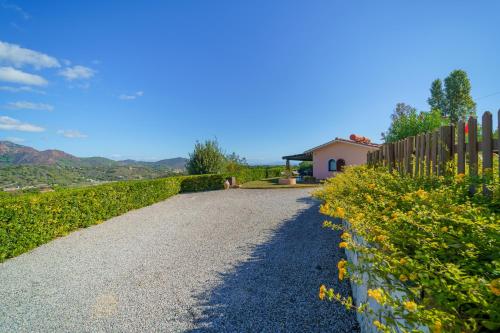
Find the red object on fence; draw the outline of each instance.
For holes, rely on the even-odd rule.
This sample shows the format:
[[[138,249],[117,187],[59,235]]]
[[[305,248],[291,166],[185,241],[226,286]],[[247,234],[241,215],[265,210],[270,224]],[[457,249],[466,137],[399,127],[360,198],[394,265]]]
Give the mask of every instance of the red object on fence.
[[[355,134],[351,134],[349,138],[353,141],[363,143],[371,143],[371,140],[369,138],[362,136],[357,135]]]
[[[469,131],[468,124],[469,123],[465,123],[465,132],[467,135]]]

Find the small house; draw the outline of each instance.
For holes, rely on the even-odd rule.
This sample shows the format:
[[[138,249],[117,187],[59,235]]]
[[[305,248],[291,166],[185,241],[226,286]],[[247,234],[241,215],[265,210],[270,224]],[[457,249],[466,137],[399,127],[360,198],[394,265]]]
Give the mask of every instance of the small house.
[[[291,160],[298,161],[312,161],[313,165],[313,177],[320,180],[329,178],[342,171],[345,166],[366,164],[367,160],[367,153],[379,149],[380,145],[371,142],[368,138],[352,134],[349,139],[337,138],[328,142],[308,150],[300,154],[286,156],[282,156],[288,167]]]

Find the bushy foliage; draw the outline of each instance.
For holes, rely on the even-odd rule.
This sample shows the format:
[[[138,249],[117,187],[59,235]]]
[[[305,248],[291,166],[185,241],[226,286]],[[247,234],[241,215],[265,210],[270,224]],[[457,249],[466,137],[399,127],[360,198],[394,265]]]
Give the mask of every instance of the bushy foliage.
[[[226,178],[222,175],[213,174],[215,175],[202,175],[188,176],[182,177],[181,186],[181,192],[191,192],[206,191],[222,189],[225,179]]]
[[[473,181],[463,174],[453,177],[412,178],[390,173],[384,169],[373,169],[362,166],[350,168],[330,180],[315,195],[324,201],[320,211],[330,217],[345,219],[349,228],[338,224],[334,220],[325,221],[324,226],[344,230],[340,247],[355,251],[362,256],[356,266],[343,260],[338,265],[340,279],[347,278],[358,284],[363,273],[369,275],[368,297],[384,306],[387,311],[380,313],[372,313],[374,318],[383,318],[374,321],[374,325],[382,332],[395,332],[396,320],[403,318],[406,322],[405,332],[422,332],[425,325],[432,332],[471,332],[498,331],[500,327],[500,221],[500,184],[486,179],[493,194],[489,197],[478,194],[470,197],[469,188]],[[353,308],[352,300],[341,296],[325,286],[321,286],[320,297],[340,301],[349,308]],[[374,312],[367,302],[359,306],[358,311]]]
[[[215,174],[222,173],[226,164],[226,158],[217,140],[206,140],[204,143],[196,142],[193,152],[189,155],[189,159],[185,166],[190,174],[196,175],[199,174]]]
[[[267,178],[279,177],[285,168],[280,166],[271,167],[257,166],[252,167],[246,167],[241,169],[236,172],[232,173],[228,173],[227,176],[235,176],[238,183],[241,184],[251,181]]]
[[[73,189],[64,189],[49,193],[18,195],[14,196],[6,195],[0,196],[0,262],[6,259],[20,254],[60,236],[65,235],[73,230],[100,223],[112,217],[120,215],[128,211],[150,205],[172,196],[182,191],[189,192],[222,189],[224,178],[220,175],[205,175],[201,176],[193,176],[173,177],[155,180],[116,182],[97,186]]]
[[[442,118],[439,110],[435,110],[428,112],[419,112],[414,108],[403,103],[398,103],[391,117],[391,124],[387,132],[381,134],[386,143],[393,142],[422,133],[430,132],[445,124],[445,120]]]

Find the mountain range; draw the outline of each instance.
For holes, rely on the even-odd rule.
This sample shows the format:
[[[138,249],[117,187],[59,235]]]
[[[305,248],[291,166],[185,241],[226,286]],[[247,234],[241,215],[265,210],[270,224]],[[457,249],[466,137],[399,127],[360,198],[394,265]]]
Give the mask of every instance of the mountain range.
[[[137,166],[153,168],[166,168],[178,170],[184,170],[187,159],[181,157],[166,159],[154,162],[150,162],[131,160],[116,161],[102,157],[94,157],[80,158],[59,150],[48,150],[40,151],[31,147],[25,146],[8,141],[0,141],[0,167],[23,165],[31,165],[50,166],[54,165],[70,167],[105,167],[128,166]]]

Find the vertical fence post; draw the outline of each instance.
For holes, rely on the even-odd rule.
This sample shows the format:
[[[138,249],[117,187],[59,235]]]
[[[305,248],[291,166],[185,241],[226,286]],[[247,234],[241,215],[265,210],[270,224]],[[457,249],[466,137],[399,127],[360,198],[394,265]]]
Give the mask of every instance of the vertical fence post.
[[[457,138],[458,142],[457,143],[457,173],[460,174],[465,174],[465,125],[464,121],[460,120],[458,123],[457,129],[458,133]]]
[[[454,155],[453,156],[454,149],[453,144],[454,146],[454,126],[452,125],[450,126],[445,126],[444,129],[444,157],[445,163],[443,167],[444,167],[444,174],[448,174],[452,171],[448,169],[449,165],[449,163],[453,161]]]
[[[489,190],[486,185],[487,181],[493,177],[493,158],[492,135],[492,114],[489,112],[485,112],[482,117],[482,148],[481,146],[483,163],[482,167],[484,180],[483,189],[483,194],[487,195],[491,194]]]
[[[392,172],[395,166],[394,164],[395,160],[394,153],[394,145],[393,143],[389,143],[388,150],[389,166],[389,170],[392,174]]]
[[[469,140],[468,144],[469,166],[469,175],[474,181],[477,176],[478,172],[478,166],[477,143],[477,119],[471,116],[468,121],[468,132]],[[475,193],[475,187],[473,184],[470,189],[471,194]]]
[[[420,172],[420,135],[417,134],[415,137],[415,177],[418,177]]]
[[[425,152],[426,160],[425,158],[426,170],[426,176],[429,177],[431,173],[431,133],[426,133],[425,136]]]
[[[432,166],[432,173],[435,175],[439,174],[438,173],[438,169],[437,165],[438,163],[437,159],[438,147],[438,139],[439,139],[438,135],[438,131],[434,131],[432,134],[431,156]]]
[[[443,142],[444,132],[444,126],[443,126],[439,128],[438,139],[437,145],[438,155],[437,169],[437,173],[438,177],[443,175],[444,167],[443,167],[445,163],[444,162],[445,159],[444,154],[444,146]]]
[[[403,173],[406,173],[408,168],[408,138],[405,138],[403,141],[403,164],[402,169]]]
[[[407,173],[411,176],[413,176],[413,147],[414,137],[410,137],[406,140],[408,141],[407,156]]]
[[[420,134],[420,150],[419,154],[420,158],[419,165],[420,163],[419,170],[419,176],[424,176],[425,174],[425,143],[426,145],[425,138],[425,134]]]
[[[396,144],[396,145],[398,149],[398,156],[397,160],[398,164],[398,172],[401,173],[401,153],[402,155],[401,148],[401,141],[397,141]]]

